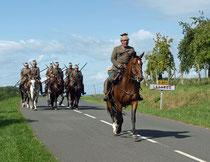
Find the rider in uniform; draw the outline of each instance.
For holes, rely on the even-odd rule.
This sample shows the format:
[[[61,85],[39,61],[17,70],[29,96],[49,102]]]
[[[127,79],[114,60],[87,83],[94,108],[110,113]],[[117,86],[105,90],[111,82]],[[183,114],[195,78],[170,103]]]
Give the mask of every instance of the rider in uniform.
[[[77,81],[80,83],[82,91],[83,96],[84,95],[87,93],[85,92],[84,91],[83,76],[81,71],[79,71],[79,66],[76,64],[74,69],[70,76],[71,79],[73,77],[79,80]]]
[[[132,57],[132,56],[136,56],[136,53],[133,47],[129,46],[128,47],[129,41],[128,35],[127,33],[123,33],[122,35],[121,33],[121,40],[120,38],[121,44],[120,46],[116,46],[113,50],[111,57],[111,61],[113,64],[111,71],[110,70],[108,79],[105,80],[104,87],[104,91],[105,95],[104,100],[107,101],[108,99],[108,92],[111,85],[111,79],[113,74],[118,72],[121,69],[125,69],[127,65]],[[139,99],[140,100],[142,100],[141,96]]]
[[[33,60],[32,64],[33,64],[31,68],[30,67],[31,71],[31,74],[30,72],[31,76],[31,77],[35,77],[33,78],[39,81],[38,82],[40,86],[40,90],[42,95],[43,93],[42,88],[42,84],[40,80],[41,80],[39,67],[37,67],[37,63],[36,60]]]
[[[21,70],[21,75],[20,88],[23,86],[26,81],[26,80],[30,78],[31,69],[29,68],[28,63],[23,64],[26,66]],[[27,85],[28,87],[28,82]]]
[[[65,81],[65,87],[66,89],[69,83],[71,74],[74,70],[72,66],[72,65],[71,61],[69,64],[69,68],[66,69],[65,76],[66,76]]]
[[[49,79],[53,74],[53,65],[54,64],[50,63],[50,67],[48,69],[46,73],[46,76],[47,80],[45,82],[45,94],[47,94],[48,85],[49,83]]]
[[[59,75],[60,79],[61,77],[61,82],[59,83],[62,87],[62,88],[64,92],[64,85],[63,76],[63,72],[61,68],[59,68],[59,63],[57,62],[56,61],[55,66],[53,69],[53,74],[54,76]]]

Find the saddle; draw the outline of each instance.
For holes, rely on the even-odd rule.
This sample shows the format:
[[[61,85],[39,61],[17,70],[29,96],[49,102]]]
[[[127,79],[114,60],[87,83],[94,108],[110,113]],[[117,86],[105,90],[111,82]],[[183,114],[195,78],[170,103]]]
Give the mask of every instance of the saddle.
[[[124,70],[123,69],[119,69],[121,70],[116,70],[118,71],[114,72],[111,78],[111,82],[115,85],[117,84],[120,79],[121,81],[122,75],[123,77]]]

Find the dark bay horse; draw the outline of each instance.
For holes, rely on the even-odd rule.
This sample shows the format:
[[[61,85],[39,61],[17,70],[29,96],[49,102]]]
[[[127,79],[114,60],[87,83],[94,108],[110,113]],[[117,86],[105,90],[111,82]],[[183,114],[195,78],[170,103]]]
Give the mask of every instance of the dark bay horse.
[[[24,83],[21,85],[20,83],[19,89],[21,94],[22,100],[22,107],[30,108],[29,107],[29,88],[28,84],[29,80],[28,78],[29,77],[25,78]]]
[[[77,77],[73,75],[70,80],[69,85],[68,85],[66,90],[67,94],[66,93],[67,97],[68,107],[71,106],[69,107],[78,109],[79,107],[78,108],[80,98],[81,96],[82,90],[81,86],[82,86],[80,81],[78,77],[77,79]]]
[[[135,127],[136,117],[136,112],[138,104],[139,93],[140,87],[140,83],[143,79],[142,66],[143,64],[141,58],[143,57],[144,53],[139,56],[132,57],[124,71],[124,73],[122,77],[119,81],[117,85],[112,86],[111,90],[110,88],[109,98],[107,102],[107,108],[113,122],[113,131],[114,135],[118,134],[121,132],[122,122],[123,124],[122,108],[131,105],[131,114],[132,128],[133,138],[137,138]]]
[[[57,100],[60,94],[62,98],[62,99],[59,104],[60,106],[62,103],[64,98],[63,96],[63,92],[62,79],[59,75],[58,73],[57,75],[56,75],[53,77],[49,78],[49,86],[48,93],[50,101],[51,108],[56,110],[58,109],[57,106]]]

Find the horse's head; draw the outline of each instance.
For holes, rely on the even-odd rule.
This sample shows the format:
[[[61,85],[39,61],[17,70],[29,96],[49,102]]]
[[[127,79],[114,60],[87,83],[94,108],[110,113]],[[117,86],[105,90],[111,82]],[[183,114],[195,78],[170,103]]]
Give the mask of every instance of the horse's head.
[[[30,86],[30,90],[31,88],[34,92],[37,88],[37,83],[35,79],[31,79],[33,80],[30,80],[29,84]]]
[[[143,79],[142,64],[143,66],[142,60],[141,60],[144,54],[143,52],[140,56],[133,57],[131,60],[130,64],[131,68],[131,73],[133,74],[131,74],[134,80],[136,80],[138,82],[142,81]]]

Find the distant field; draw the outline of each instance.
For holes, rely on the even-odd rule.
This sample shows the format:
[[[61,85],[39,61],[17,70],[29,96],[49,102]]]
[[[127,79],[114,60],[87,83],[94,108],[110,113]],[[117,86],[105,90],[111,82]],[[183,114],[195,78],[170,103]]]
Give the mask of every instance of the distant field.
[[[140,92],[144,99],[143,101],[139,102],[138,108],[137,112],[153,115],[174,120],[180,121],[191,124],[210,128],[210,84],[209,80],[205,81],[201,84],[197,84],[193,81],[189,80],[187,85],[182,85],[178,84],[175,91],[163,91],[163,110],[160,110],[160,91],[150,90],[148,86],[141,85],[143,90]],[[82,99],[93,102],[101,103],[102,104],[106,104],[102,99],[104,95],[94,95],[90,96],[86,96],[82,97]],[[127,110],[131,109],[128,106]]]
[[[50,162],[57,161],[55,158],[44,146],[36,137],[33,133],[33,132],[28,123],[20,111],[20,98],[18,97],[12,97],[14,98],[5,99],[1,101],[0,102],[0,161],[3,162],[20,162],[24,161],[29,162],[38,162],[45,161]]]

